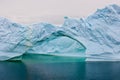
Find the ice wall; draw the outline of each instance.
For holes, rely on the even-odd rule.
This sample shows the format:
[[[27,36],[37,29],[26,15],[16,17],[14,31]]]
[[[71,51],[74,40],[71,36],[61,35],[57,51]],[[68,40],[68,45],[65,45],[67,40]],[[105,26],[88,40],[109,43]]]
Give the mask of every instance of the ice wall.
[[[5,18],[0,17],[0,60],[6,60],[14,57],[19,56],[26,53],[41,54],[68,54],[68,55],[72,53],[72,54],[76,54],[87,56],[95,56],[99,57],[104,56],[104,58],[107,58],[108,57],[112,59],[114,55],[118,57],[116,58],[120,58],[118,56],[120,52],[120,36],[119,38],[120,32],[120,7],[114,4],[115,5],[109,5],[102,9],[98,9],[95,13],[91,15],[86,18],[75,19],[66,17],[65,18],[64,24],[61,26],[56,26],[49,23],[38,23],[29,25],[25,25],[17,23],[16,23]]]

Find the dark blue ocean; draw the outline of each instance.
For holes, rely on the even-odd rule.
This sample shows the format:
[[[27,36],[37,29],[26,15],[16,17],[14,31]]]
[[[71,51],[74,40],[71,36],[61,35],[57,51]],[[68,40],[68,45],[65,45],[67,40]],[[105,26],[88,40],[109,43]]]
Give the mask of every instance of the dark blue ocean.
[[[0,62],[0,80],[120,80],[120,62],[52,62],[29,62],[15,61],[3,61],[5,62]]]

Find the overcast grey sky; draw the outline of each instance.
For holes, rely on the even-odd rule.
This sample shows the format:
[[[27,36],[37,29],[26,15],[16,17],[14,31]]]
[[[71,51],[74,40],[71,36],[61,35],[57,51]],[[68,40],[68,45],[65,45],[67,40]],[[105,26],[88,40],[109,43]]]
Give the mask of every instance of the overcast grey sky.
[[[102,8],[108,5],[112,4],[116,4],[120,5],[120,0],[0,0],[0,16],[6,17],[11,19],[17,22],[23,23],[27,23],[42,22],[40,21],[45,22],[45,21],[56,24],[60,24],[62,23],[64,19],[62,18],[65,16],[69,16],[74,18],[79,17],[84,17],[89,15],[96,11],[97,8]]]

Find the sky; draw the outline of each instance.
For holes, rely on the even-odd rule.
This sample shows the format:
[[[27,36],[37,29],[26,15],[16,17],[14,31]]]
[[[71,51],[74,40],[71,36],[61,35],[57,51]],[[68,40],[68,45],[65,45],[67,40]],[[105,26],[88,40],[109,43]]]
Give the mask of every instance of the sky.
[[[0,15],[1,17],[5,17],[17,22],[21,23],[28,24],[39,22],[47,22],[55,24],[62,24],[64,20],[64,16],[72,17],[73,18],[77,18],[86,17],[91,14],[95,12],[98,9],[104,8],[104,7],[109,5],[111,4],[115,4],[120,5],[120,0],[0,0]]]

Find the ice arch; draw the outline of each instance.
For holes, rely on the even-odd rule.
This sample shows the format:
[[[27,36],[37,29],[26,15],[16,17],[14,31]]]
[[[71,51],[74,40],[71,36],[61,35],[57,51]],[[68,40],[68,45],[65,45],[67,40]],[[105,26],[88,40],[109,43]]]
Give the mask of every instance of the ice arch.
[[[78,40],[74,38],[68,34],[63,31],[57,31],[55,32],[54,32],[48,36],[43,38],[43,39],[40,40],[35,43],[27,52],[28,53],[38,53],[43,54],[58,53],[84,53],[86,49],[86,47]]]

